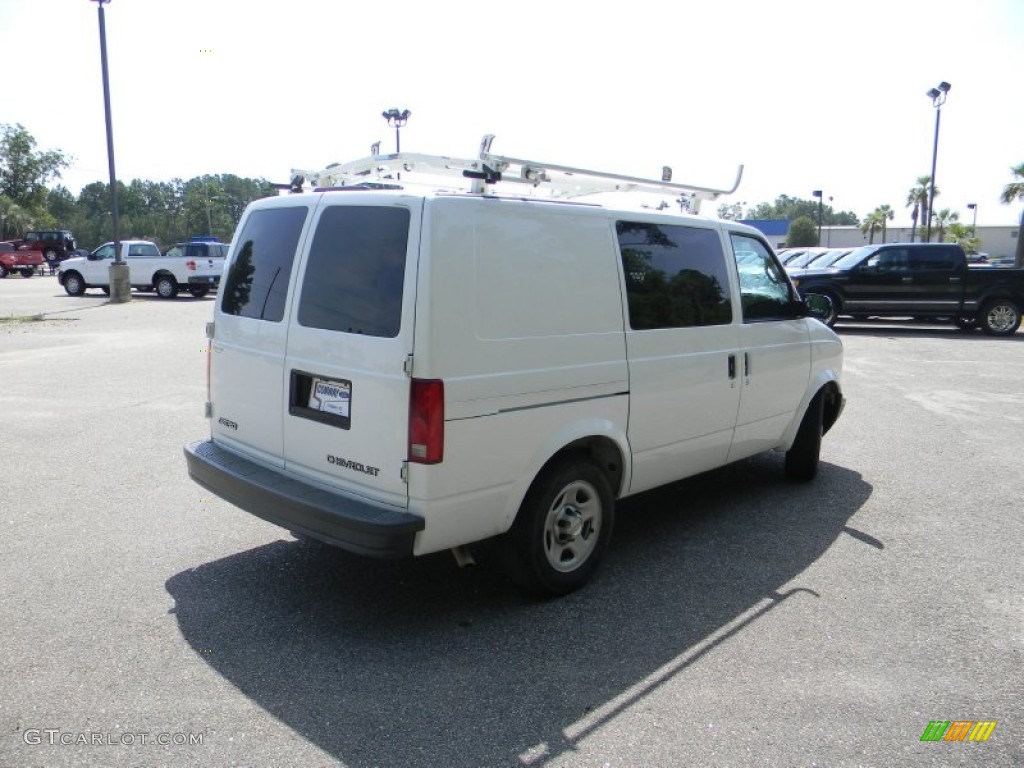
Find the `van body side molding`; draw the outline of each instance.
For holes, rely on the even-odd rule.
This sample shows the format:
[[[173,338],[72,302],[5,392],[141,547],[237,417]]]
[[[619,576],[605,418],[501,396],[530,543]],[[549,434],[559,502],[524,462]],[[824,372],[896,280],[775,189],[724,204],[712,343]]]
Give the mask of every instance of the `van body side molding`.
[[[407,512],[384,508],[329,492],[258,464],[221,447],[210,439],[188,443],[184,449],[189,474],[194,481],[241,509],[291,531],[306,535],[356,553],[384,558],[411,557],[416,533],[425,527],[424,518]]]

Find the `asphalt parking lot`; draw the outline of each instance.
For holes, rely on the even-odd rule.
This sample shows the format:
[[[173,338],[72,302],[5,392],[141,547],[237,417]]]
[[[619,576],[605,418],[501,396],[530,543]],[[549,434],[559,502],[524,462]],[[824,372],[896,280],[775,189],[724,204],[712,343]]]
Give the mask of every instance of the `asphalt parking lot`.
[[[373,561],[300,541],[202,491],[186,475],[181,446],[206,433],[204,331],[216,299],[142,297],[114,306],[99,291],[71,299],[50,276],[0,280],[0,425],[5,469],[0,504],[0,766],[573,766],[1024,766],[1024,557],[1024,333],[997,340],[947,327],[891,323],[844,326],[846,412],[824,443],[820,477],[805,486],[784,480],[781,455],[761,456],[621,503],[613,545],[599,578],[580,593],[548,603],[527,599],[508,584],[486,545],[476,548],[477,567],[459,570],[447,552],[414,561]],[[996,721],[986,742],[921,742],[927,724],[934,721]]]

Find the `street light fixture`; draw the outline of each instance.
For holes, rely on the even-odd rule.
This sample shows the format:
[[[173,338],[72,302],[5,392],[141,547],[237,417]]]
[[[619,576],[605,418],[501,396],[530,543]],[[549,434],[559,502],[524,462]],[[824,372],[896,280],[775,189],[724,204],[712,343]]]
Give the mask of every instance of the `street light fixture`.
[[[827,232],[827,247],[830,247],[831,230],[834,225],[834,210],[832,206],[833,200],[833,196],[829,196],[830,208],[830,226]]]
[[[119,213],[113,145],[105,26],[104,5],[112,0],[90,0],[98,3],[98,13],[105,116],[113,233],[115,252],[114,262],[109,266],[110,286],[110,303],[123,303],[130,300],[130,289],[128,268],[121,255]]]
[[[823,190],[812,190],[812,196],[818,198],[819,202],[817,238],[817,246],[820,246],[823,212]]]
[[[410,110],[406,109],[401,111],[396,108],[391,109],[381,113],[385,120],[387,120],[388,125],[395,128],[396,144],[396,153],[400,153],[400,129],[405,126],[411,114]]]
[[[941,81],[937,87],[929,90],[926,95],[932,99],[932,104],[936,111],[936,116],[934,136],[932,166],[930,182],[926,231],[926,242],[930,242],[935,190],[935,185],[937,150],[940,124],[941,108],[945,102],[951,86],[949,82]]]
[[[411,114],[410,110],[407,109],[400,111],[396,108],[382,112],[382,116],[386,119],[389,126],[395,127],[396,145],[396,154],[400,154],[400,129],[405,126]],[[396,175],[397,180],[401,178],[400,171]]]
[[[973,211],[972,232],[972,236],[976,236],[977,207],[977,203],[970,203],[966,205],[968,209]]]

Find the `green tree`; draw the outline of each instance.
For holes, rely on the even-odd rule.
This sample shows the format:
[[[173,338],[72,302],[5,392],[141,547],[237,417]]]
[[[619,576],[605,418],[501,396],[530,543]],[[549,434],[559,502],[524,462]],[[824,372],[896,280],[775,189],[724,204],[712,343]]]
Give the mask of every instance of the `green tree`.
[[[937,230],[937,242],[943,242],[946,228],[951,222],[955,222],[959,220],[959,213],[951,211],[950,209],[943,209],[938,211],[934,212],[934,217]]]
[[[1015,180],[1007,184],[1000,196],[1000,200],[1005,204],[1011,204],[1016,201],[1024,201],[1024,162],[1010,168]],[[1024,267],[1024,210],[1022,210],[1019,226],[1015,256],[1015,267]]]
[[[786,247],[806,247],[818,245],[818,230],[816,221],[808,216],[801,216],[791,222],[786,241]]]
[[[887,234],[887,222],[893,220],[895,216],[894,212],[888,204],[881,205],[875,210],[878,212],[881,223],[882,235],[882,242],[885,243]]]
[[[877,208],[866,216],[861,226],[861,233],[869,235],[869,244],[873,244],[875,233],[880,229],[884,230],[885,222],[885,218],[879,208]]]
[[[0,195],[0,240],[21,238],[27,230],[32,228],[35,224],[35,219],[30,212],[6,196]]]
[[[772,203],[762,202],[748,210],[746,218],[750,219],[771,220],[782,220],[793,221],[801,216],[808,216],[817,224],[819,212],[819,202],[815,199],[803,200],[785,195],[781,195]],[[857,226],[860,222],[856,215],[848,211],[836,212],[831,205],[825,205],[822,209],[822,224],[830,226]]]
[[[21,125],[0,124],[0,194],[36,216],[45,213],[47,192],[46,183],[61,176],[61,171],[69,165],[70,159],[58,150],[36,151],[36,139]]]
[[[981,240],[975,236],[972,228],[959,222],[950,222],[945,241],[959,244],[967,254],[974,254],[979,251]]]
[[[916,185],[909,190],[905,206],[912,208],[912,224],[911,242],[914,242],[918,223],[925,228],[928,211],[929,188],[931,181],[931,175],[917,177]],[[936,197],[939,192],[937,188],[935,192]]]

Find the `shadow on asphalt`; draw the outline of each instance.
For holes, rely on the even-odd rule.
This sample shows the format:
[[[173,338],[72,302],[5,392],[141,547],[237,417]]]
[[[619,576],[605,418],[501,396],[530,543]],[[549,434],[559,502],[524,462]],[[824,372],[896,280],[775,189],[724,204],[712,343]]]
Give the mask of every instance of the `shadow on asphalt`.
[[[846,524],[872,493],[857,472],[823,463],[814,483],[794,485],[783,478],[781,455],[767,454],[621,502],[610,552],[597,579],[578,593],[553,601],[533,601],[506,582],[487,543],[474,548],[479,566],[459,571],[448,552],[400,562],[366,559],[314,543],[279,541],[174,575],[166,583],[183,636],[202,659],[261,708],[349,766],[456,766],[554,764],[591,730],[668,679],[686,674],[687,667],[727,637],[742,637],[745,628],[786,599],[817,599],[812,589],[787,589],[785,585],[817,560],[844,531],[876,549],[884,544]]]

